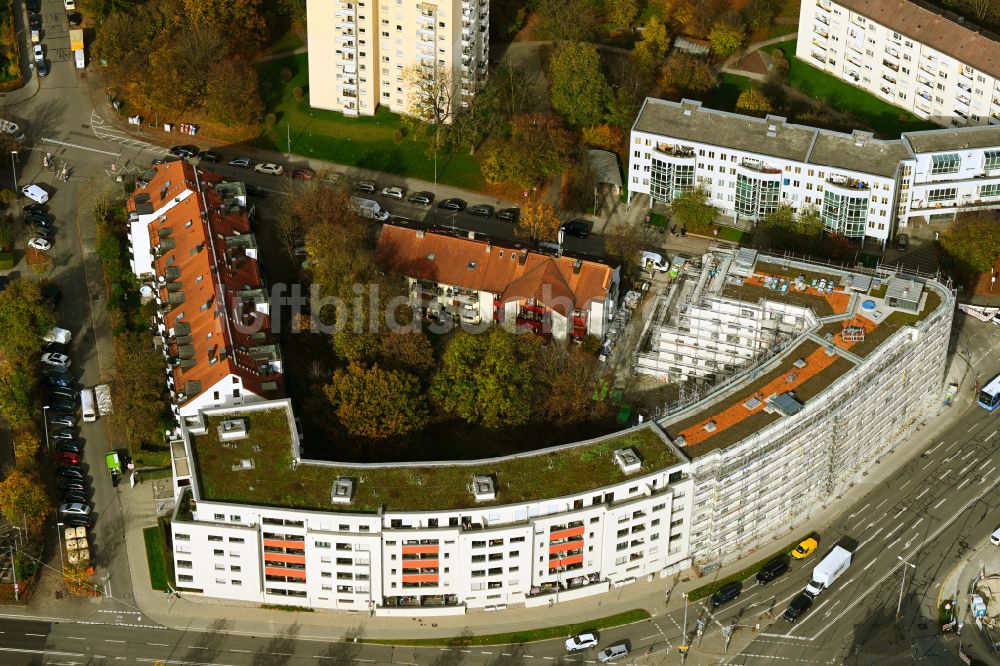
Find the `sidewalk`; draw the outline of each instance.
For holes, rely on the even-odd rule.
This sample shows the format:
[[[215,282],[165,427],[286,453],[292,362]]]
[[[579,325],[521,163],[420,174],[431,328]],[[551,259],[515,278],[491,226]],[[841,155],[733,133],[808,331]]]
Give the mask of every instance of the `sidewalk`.
[[[980,578],[981,571],[985,570],[988,579],[993,579],[992,589],[997,589],[999,584],[995,579],[1000,573],[1000,550],[984,539],[980,544],[947,573],[941,583],[936,606],[924,609],[928,617],[937,618],[938,614],[937,610],[943,601],[950,599],[957,602],[957,621],[966,623],[960,637],[954,632],[940,635],[941,643],[957,651],[959,638],[964,652],[988,664],[1000,666],[1000,658],[990,647],[990,640],[976,626],[970,607],[970,596]],[[994,639],[1000,639],[1000,635],[994,632]]]

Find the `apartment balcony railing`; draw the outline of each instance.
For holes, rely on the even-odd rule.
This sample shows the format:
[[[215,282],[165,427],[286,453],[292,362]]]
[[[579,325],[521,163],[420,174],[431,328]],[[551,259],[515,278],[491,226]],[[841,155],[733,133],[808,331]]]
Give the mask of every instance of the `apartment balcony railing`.
[[[821,64],[825,63],[825,55],[814,51],[811,52],[811,57],[816,60]]]
[[[933,89],[933,85],[932,81],[921,75],[918,75],[917,78],[918,83],[927,87]]]
[[[694,158],[696,154],[693,148],[668,144],[656,144],[655,151],[672,157],[683,158]]]
[[[971,94],[973,89],[972,90],[972,86],[963,82],[958,82],[957,85],[960,89],[966,92]]]
[[[825,51],[827,48],[825,44],[824,44],[819,40],[814,38],[811,43],[816,47]]]
[[[884,59],[882,65],[894,72],[899,72],[899,65],[894,63]]]
[[[816,18],[817,21],[827,26],[829,26],[830,22],[828,17],[824,15],[817,15]]]
[[[851,177],[843,176],[831,176],[826,179],[827,184],[849,189],[861,191],[870,190],[870,186],[869,183]]]
[[[818,8],[825,11],[831,11],[831,5],[830,0],[818,0],[817,5]]]
[[[752,160],[741,160],[740,167],[765,174],[775,175],[779,175],[782,173],[781,169],[775,168],[761,162]]]
[[[956,96],[956,100],[960,103],[966,106],[969,106],[971,102],[971,98],[967,96],[963,95]]]
[[[827,30],[823,29],[818,26],[814,26],[813,31],[816,34],[825,39],[829,38],[829,34]]]

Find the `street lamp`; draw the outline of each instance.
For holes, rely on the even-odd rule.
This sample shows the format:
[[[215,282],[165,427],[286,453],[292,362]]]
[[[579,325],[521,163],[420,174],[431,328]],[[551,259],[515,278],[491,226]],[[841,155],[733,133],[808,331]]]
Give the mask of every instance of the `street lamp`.
[[[13,175],[14,187],[15,195],[18,190],[16,174],[16,159],[18,155],[18,150],[11,150],[12,169]]]
[[[57,532],[57,544],[59,548],[61,569],[64,569],[65,563],[64,564],[63,551],[61,545],[62,538],[62,534],[60,528],[64,526],[64,523],[60,522],[56,522]]]
[[[686,655],[689,648],[687,637],[687,627],[688,605],[688,593],[684,591],[683,595],[685,603],[684,610],[684,616],[681,641],[682,640],[683,644],[679,646],[681,654],[681,660],[683,664],[686,659]]]
[[[43,423],[45,435],[46,443],[46,451],[50,450],[50,442],[48,429],[47,424],[47,412],[50,408],[49,404],[42,407],[43,411]]]
[[[896,621],[898,622],[900,616],[902,596],[904,588],[906,567],[910,567],[915,570],[915,565],[908,562],[901,556],[896,556],[904,566],[902,571],[902,575],[899,599],[897,606]]]

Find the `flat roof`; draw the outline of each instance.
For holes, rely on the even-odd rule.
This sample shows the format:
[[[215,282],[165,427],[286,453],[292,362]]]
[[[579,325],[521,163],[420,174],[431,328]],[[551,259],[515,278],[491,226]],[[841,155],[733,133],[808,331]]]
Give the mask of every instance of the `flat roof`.
[[[929,153],[953,150],[1000,147],[1000,126],[993,126],[953,128],[904,133],[903,137],[909,142],[915,153]],[[1000,51],[1000,44],[993,47]]]
[[[889,178],[894,177],[901,161],[913,158],[905,142],[897,140],[884,141],[872,138],[866,133],[855,132],[853,136],[823,131],[818,131],[815,142],[810,153],[808,161],[813,164],[883,176]]]
[[[469,461],[444,461],[436,464],[420,463],[351,464],[304,460],[293,466],[294,455],[287,408],[283,407],[258,411],[216,410],[205,416],[205,434],[190,434],[190,445],[195,462],[200,500],[315,510],[357,512],[454,510],[537,501],[576,494],[619,483],[631,477],[665,469],[683,461],[669,441],[653,422],[624,432],[582,442],[509,457]],[[496,499],[477,502],[469,488],[474,475],[488,475],[496,480]],[[632,447],[643,461],[639,471],[626,476],[613,460],[614,450]],[[218,430],[220,422],[245,418],[247,437],[232,441],[220,441]],[[355,480],[353,501],[344,505],[331,502],[332,485],[342,476]]]

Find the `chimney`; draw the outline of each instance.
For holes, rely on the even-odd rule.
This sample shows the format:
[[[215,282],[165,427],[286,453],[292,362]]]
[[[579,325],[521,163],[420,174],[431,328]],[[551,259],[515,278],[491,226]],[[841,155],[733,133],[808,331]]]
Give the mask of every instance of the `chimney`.
[[[469,240],[475,240],[476,235],[474,231],[467,231],[467,236]]]
[[[420,239],[424,238],[425,234],[426,233],[422,230],[417,230],[416,232],[416,236],[419,240]]]
[[[486,244],[485,249],[486,253],[491,253],[492,246],[491,242],[488,241]]]
[[[579,274],[581,270],[582,266],[582,260],[577,258],[574,262],[573,267],[573,273],[575,274]]]
[[[518,261],[519,265],[526,265],[527,251],[526,249],[522,249],[519,255]]]

